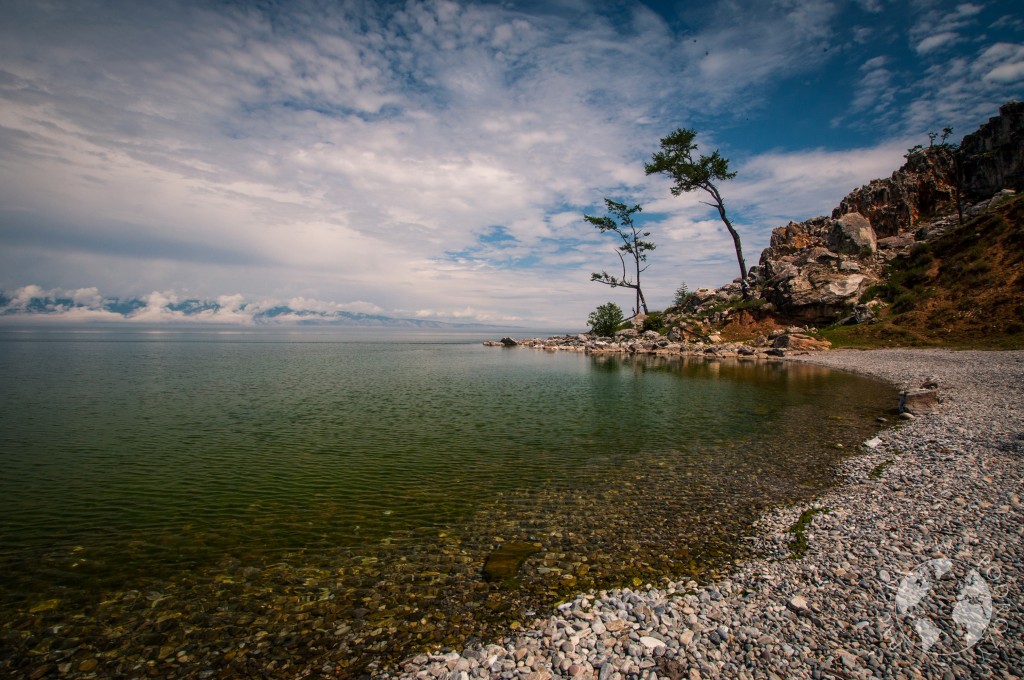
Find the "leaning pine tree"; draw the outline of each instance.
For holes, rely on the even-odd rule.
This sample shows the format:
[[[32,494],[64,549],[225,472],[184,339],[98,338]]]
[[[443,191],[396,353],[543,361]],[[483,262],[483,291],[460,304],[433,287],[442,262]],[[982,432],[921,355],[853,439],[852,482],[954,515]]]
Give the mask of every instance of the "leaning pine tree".
[[[668,175],[674,182],[670,192],[675,196],[699,189],[711,196],[712,202],[704,204],[717,209],[721,220],[732,237],[739,266],[743,297],[748,298],[747,270],[742,252],[740,237],[726,213],[724,201],[715,182],[733,179],[737,173],[728,171],[728,159],[723,158],[716,149],[710,156],[700,155],[695,159],[693,155],[698,148],[694,141],[696,134],[695,130],[680,128],[660,140],[661,151],[652,154],[652,162],[645,164],[646,175],[661,173]]]

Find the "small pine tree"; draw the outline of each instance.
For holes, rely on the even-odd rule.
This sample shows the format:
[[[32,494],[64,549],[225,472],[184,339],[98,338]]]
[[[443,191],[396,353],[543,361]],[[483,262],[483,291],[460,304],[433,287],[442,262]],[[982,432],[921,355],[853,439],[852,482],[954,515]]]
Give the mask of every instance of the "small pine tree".
[[[693,294],[689,290],[687,285],[684,281],[676,291],[673,303],[675,307],[683,308],[688,304]]]
[[[622,309],[618,305],[613,302],[609,302],[601,305],[594,311],[590,313],[587,323],[591,328],[594,334],[601,337],[608,337],[613,335],[616,329],[624,320]]]

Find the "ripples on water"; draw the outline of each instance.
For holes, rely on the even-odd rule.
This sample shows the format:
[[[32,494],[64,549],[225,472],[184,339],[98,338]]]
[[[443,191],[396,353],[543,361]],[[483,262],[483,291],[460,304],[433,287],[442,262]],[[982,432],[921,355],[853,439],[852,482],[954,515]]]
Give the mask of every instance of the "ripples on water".
[[[211,666],[229,675],[257,672],[287,676],[328,662],[339,674],[425,646],[483,635],[578,589],[703,571],[735,555],[738,539],[767,505],[806,497],[829,483],[837,442],[854,449],[893,395],[877,383],[811,366],[606,357],[483,348],[477,338],[410,336],[368,341],[334,333],[61,332],[0,333],[0,371],[4,377],[0,415],[0,658],[21,671],[52,663],[54,670],[187,676]],[[503,583],[486,583],[480,573],[489,552],[517,541],[535,547],[519,574]]]

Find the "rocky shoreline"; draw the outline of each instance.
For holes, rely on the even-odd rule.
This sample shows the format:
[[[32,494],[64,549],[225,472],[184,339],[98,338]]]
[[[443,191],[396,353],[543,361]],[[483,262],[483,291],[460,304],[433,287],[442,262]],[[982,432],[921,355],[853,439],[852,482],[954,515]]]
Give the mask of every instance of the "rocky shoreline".
[[[507,337],[497,341],[484,341],[484,346],[511,348],[518,347],[551,351],[569,351],[590,354],[634,354],[664,356],[682,356],[716,358],[775,358],[829,349],[831,345],[828,341],[815,338],[813,328],[792,327],[787,329],[777,329],[750,342],[723,342],[720,336],[714,334],[695,337],[691,333],[689,339],[674,339],[671,335],[667,337],[656,331],[641,331],[634,329],[620,331],[613,337],[602,337],[586,334],[516,339]]]
[[[761,557],[740,563],[727,579],[708,583],[670,582],[581,594],[535,624],[490,644],[472,643],[462,651],[417,655],[388,678],[596,678],[600,680],[636,678],[931,678],[1020,677],[1024,670],[1024,557],[1022,553],[1024,470],[1024,352],[954,352],[943,350],[879,350],[870,352],[838,351],[793,358],[874,376],[909,389],[937,383],[943,400],[934,412],[887,427],[844,463],[845,483],[809,504],[783,508],[761,518],[758,536],[751,539]]]

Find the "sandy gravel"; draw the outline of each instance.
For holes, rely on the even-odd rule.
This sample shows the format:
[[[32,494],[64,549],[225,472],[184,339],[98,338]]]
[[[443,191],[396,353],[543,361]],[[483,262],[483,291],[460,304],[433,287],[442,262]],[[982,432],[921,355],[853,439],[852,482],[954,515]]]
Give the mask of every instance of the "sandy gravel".
[[[935,412],[909,421],[893,419],[863,455],[847,460],[844,484],[808,505],[783,509],[762,519],[757,546],[764,557],[742,563],[728,580],[705,584],[677,582],[654,587],[582,594],[531,629],[496,642],[445,654],[420,655],[404,666],[404,677],[437,678],[640,678],[931,678],[1020,677],[1024,672],[1024,506],[1024,351],[877,350],[868,352],[836,351],[794,358],[875,376],[909,389],[931,380],[939,384],[941,403]],[[815,508],[805,532],[807,553],[794,559],[792,528],[800,516]]]

